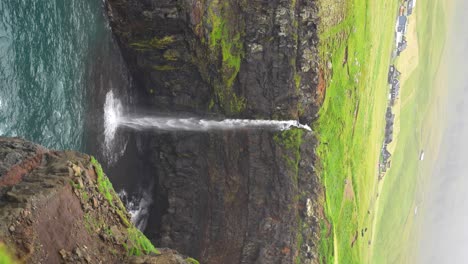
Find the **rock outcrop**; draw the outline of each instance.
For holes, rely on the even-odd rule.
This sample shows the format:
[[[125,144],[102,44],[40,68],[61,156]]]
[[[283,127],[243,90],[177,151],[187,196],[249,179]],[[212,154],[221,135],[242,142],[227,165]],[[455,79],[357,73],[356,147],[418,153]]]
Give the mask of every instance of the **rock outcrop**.
[[[168,250],[157,251],[146,237],[131,224],[126,211],[100,166],[92,157],[72,151],[52,151],[22,139],[0,137],[0,260],[7,260],[5,249],[20,263],[193,263],[175,252]]]
[[[226,0],[108,0],[107,7],[110,23],[139,93],[139,106],[148,108],[155,112],[265,119],[296,119],[309,124],[315,119],[318,106],[316,89],[319,79],[317,42],[317,8],[314,1],[294,0]],[[157,183],[153,196],[155,201],[145,233],[158,245],[170,247],[197,258],[203,263],[292,263],[298,259],[305,263],[318,262],[317,249],[321,212],[319,200],[323,198],[323,192],[313,166],[315,141],[314,135],[300,130],[292,130],[281,133],[264,131],[233,131],[208,133],[162,133],[146,136],[148,151]]]

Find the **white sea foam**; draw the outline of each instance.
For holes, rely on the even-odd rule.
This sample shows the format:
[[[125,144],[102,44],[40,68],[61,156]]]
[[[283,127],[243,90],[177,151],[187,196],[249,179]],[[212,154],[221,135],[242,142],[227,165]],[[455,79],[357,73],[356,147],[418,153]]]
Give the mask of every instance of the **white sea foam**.
[[[153,201],[152,198],[151,193],[153,186],[151,184],[147,190],[140,189],[140,190],[136,195],[130,196],[123,188],[118,194],[120,198],[124,203],[128,212],[130,213],[132,222],[138,229],[143,231],[146,227],[149,215],[149,209]]]

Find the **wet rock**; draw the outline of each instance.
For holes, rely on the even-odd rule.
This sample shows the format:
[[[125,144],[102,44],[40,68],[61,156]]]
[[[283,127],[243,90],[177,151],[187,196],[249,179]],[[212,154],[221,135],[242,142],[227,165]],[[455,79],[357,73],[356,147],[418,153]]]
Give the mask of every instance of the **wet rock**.
[[[140,101],[154,111],[175,113],[182,112],[205,116],[209,115],[259,119],[294,119],[309,124],[315,119],[318,107],[314,98],[318,81],[318,62],[317,7],[314,1],[277,0],[273,1],[254,0],[250,1],[188,1],[150,0],[143,2],[136,0],[108,0],[110,23],[136,85]],[[314,136],[307,134],[300,149],[290,150],[276,140],[280,133],[264,131],[225,131],[213,133],[169,133],[141,136],[144,149],[152,166],[152,177],[156,183],[147,231],[161,246],[175,248],[183,253],[200,259],[202,263],[294,263],[293,256],[306,256],[298,253],[296,233],[299,229],[297,216],[314,215],[314,205],[306,209],[305,198],[315,200],[319,183],[310,165],[314,163]],[[298,171],[287,162],[296,158],[296,151],[301,152]],[[211,41],[213,30],[224,30],[228,32],[219,39]],[[311,231],[304,236],[305,243],[314,247],[312,240],[317,231]],[[287,241],[291,250],[290,254],[280,253]],[[225,21],[222,28],[215,28],[218,20]],[[223,49],[223,41],[230,44],[229,50]],[[234,59],[226,63],[226,53]],[[299,204],[294,198],[304,194]],[[164,37],[170,42],[162,45]],[[230,62],[235,66],[226,67]]]

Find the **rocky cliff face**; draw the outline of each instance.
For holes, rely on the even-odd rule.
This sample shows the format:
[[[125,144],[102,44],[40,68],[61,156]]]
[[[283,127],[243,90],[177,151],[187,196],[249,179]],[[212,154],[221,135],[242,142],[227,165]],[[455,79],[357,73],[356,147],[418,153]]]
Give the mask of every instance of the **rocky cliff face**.
[[[63,151],[51,151],[27,141],[15,138],[0,138],[0,262],[13,263],[14,259],[21,263],[190,263],[184,257],[167,250],[160,254],[143,235],[131,224],[124,208],[98,163],[89,156],[75,152]],[[14,256],[9,261],[5,254],[5,247]]]
[[[131,72],[140,96],[140,105],[163,113],[225,116],[232,117],[272,119],[298,119],[304,123],[312,123],[317,113],[316,90],[319,79],[317,44],[317,10],[314,1],[292,0],[254,1],[238,0],[109,0],[107,6],[110,22]],[[260,131],[239,131],[208,133],[168,133],[148,136],[148,149],[157,185],[154,194],[155,202],[146,232],[158,245],[174,248],[200,259],[202,263],[291,263],[300,258],[304,263],[317,262],[316,252],[318,233],[318,222],[321,216],[318,200],[323,194],[314,171],[314,135],[298,130],[279,133]]]

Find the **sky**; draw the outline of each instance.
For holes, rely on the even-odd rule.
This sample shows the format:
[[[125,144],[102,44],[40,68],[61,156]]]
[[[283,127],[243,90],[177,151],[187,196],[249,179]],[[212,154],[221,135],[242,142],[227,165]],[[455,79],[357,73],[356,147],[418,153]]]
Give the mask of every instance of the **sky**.
[[[468,0],[455,0],[453,15],[447,19],[450,27],[446,44],[442,67],[445,67],[447,74],[447,88],[448,103],[444,109],[447,120],[438,120],[439,124],[444,126],[439,154],[435,162],[430,181],[430,186],[424,201],[425,212],[422,222],[422,234],[420,244],[419,263],[468,263]],[[422,5],[422,0],[417,2]]]

